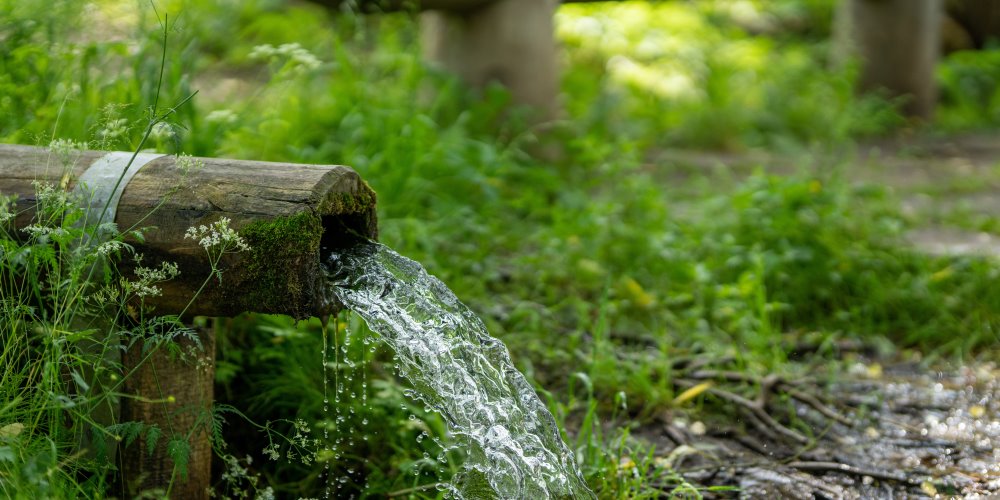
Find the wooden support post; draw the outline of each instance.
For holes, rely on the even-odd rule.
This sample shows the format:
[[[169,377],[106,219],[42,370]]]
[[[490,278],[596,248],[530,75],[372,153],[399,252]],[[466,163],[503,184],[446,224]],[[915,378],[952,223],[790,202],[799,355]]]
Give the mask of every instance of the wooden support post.
[[[163,436],[150,448],[145,439],[139,439],[130,446],[124,447],[119,452],[119,464],[123,485],[130,496],[153,491],[179,499],[207,499],[211,478],[212,449],[210,440],[212,404],[214,400],[215,335],[210,329],[201,329],[197,342],[185,338],[177,341],[181,353],[174,355],[164,346],[155,347],[153,351],[143,353],[143,342],[138,342],[123,354],[123,365],[126,371],[135,371],[125,379],[121,410],[122,422],[141,422],[146,425],[158,427]],[[188,447],[186,465],[178,468],[171,455],[172,439],[181,439]]]
[[[841,60],[856,56],[861,62],[860,88],[864,91],[885,89],[893,96],[904,96],[907,100],[903,106],[903,112],[912,118],[928,119],[932,116],[937,98],[934,71],[940,54],[940,31],[943,7],[942,0],[841,0],[837,14],[835,30],[838,41],[838,56]]]
[[[559,0],[499,0],[473,9],[446,11],[428,11],[421,14],[421,28],[424,54],[428,61],[456,74],[472,86],[483,87],[495,81],[509,89],[516,104],[528,105],[538,110],[536,119],[545,120],[555,118],[558,111],[559,72],[554,35],[554,13]]]

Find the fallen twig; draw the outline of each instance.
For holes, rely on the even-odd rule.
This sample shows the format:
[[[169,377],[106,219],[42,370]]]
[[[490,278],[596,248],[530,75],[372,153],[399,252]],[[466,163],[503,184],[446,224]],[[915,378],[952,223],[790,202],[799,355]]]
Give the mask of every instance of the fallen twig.
[[[837,472],[862,477],[866,476],[881,480],[887,480],[905,483],[912,485],[919,485],[919,481],[915,481],[902,474],[872,469],[863,468],[843,463],[823,461],[793,461],[785,465],[801,471],[810,472]]]
[[[825,404],[812,394],[796,389],[783,382],[783,389],[787,394],[805,404],[810,406],[826,417],[836,421],[847,426],[852,426],[855,424],[851,420]]]
[[[760,430],[766,433],[768,429],[800,443],[806,443],[810,440],[801,434],[784,426],[769,415],[765,409],[765,402],[762,398],[757,401],[752,401],[728,391],[713,387],[706,390],[706,392],[724,400],[742,407],[750,412],[755,418],[750,420],[756,424]],[[691,387],[695,385],[692,381],[679,379],[675,382],[682,387]],[[773,380],[767,380],[761,383],[773,383]]]

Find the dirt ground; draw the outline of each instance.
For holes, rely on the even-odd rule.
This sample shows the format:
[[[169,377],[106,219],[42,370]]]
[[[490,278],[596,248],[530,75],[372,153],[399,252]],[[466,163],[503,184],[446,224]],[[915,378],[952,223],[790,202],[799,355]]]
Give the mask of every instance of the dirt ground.
[[[823,389],[805,382],[730,380],[764,386],[756,400],[729,399],[740,418],[717,426],[670,417],[663,418],[660,427],[643,429],[635,434],[657,444],[659,458],[693,484],[735,487],[731,492],[702,492],[708,498],[866,499],[871,498],[1000,498],[1000,369],[990,360],[932,371],[916,361],[882,360],[872,354],[853,357],[852,377]],[[872,183],[890,187],[915,227],[908,235],[909,243],[922,252],[1000,258],[1000,135],[974,134],[957,137],[916,136],[868,142],[849,151],[796,157],[754,152],[735,154],[663,150],[650,160],[651,170],[672,164],[674,186],[707,173],[714,188],[744,177],[758,167],[777,174],[793,172],[805,165],[819,170],[847,164],[842,173],[856,183]],[[796,428],[759,413],[781,395],[815,434],[806,440],[785,431]],[[799,398],[788,396],[789,391],[798,391]]]
[[[838,382],[824,399],[829,404],[823,409],[792,397],[798,419],[814,428],[814,438],[803,444],[768,423],[754,422],[753,412],[741,411],[743,417],[730,424],[716,425],[671,418],[664,419],[659,428],[646,428],[637,435],[656,444],[661,461],[693,484],[735,487],[731,492],[703,492],[706,498],[868,499],[873,498],[1000,498],[1000,370],[988,363],[946,372],[928,373],[914,363],[900,363],[887,368],[859,361],[850,380]],[[798,383],[788,387],[809,393],[808,384]],[[825,411],[836,411],[837,419],[826,416]]]

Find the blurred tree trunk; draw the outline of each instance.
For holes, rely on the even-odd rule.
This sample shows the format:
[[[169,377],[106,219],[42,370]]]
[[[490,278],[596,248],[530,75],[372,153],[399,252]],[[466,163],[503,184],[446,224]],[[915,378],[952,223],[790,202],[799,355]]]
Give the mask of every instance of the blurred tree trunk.
[[[861,91],[885,90],[892,96],[903,96],[907,99],[902,108],[903,113],[913,118],[928,119],[933,115],[937,94],[934,76],[935,67],[939,59],[943,4],[941,0],[841,0],[836,17],[835,34],[837,41],[835,57],[842,62],[854,57],[860,59],[861,69],[859,84]]]
[[[421,26],[424,55],[427,60],[457,75],[472,86],[483,87],[493,82],[500,83],[510,91],[515,103],[534,107],[538,112],[536,118],[544,120],[554,118],[558,110],[557,103],[559,74],[554,29],[554,14],[559,0],[498,0],[481,7],[462,11],[428,11],[421,14]]]

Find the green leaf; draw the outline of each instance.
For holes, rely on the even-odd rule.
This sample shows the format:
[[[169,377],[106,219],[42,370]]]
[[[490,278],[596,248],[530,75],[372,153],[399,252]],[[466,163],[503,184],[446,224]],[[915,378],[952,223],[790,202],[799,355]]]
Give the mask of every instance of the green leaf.
[[[151,456],[154,449],[159,438],[161,437],[162,433],[161,429],[157,425],[148,426],[146,433],[146,437],[147,453]]]
[[[190,446],[186,439],[180,435],[176,435],[171,438],[167,444],[167,455],[173,460],[176,470],[180,473],[184,480],[187,480],[187,468],[189,461],[191,451]]]
[[[71,376],[78,386],[82,392],[86,393],[90,387],[84,380],[80,374],[74,370],[71,372]]]

